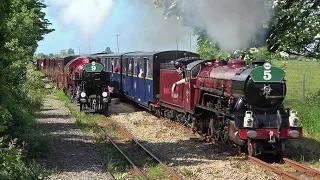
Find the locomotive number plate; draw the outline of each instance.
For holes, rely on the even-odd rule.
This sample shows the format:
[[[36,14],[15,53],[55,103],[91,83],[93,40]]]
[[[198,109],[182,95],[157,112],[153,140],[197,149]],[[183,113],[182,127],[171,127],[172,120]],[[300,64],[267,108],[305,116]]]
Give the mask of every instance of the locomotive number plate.
[[[271,65],[270,63],[266,63],[262,66],[260,66],[253,69],[250,74],[254,82],[264,82],[262,83],[271,82],[281,82],[283,79],[285,75],[285,72],[280,68],[272,66]]]

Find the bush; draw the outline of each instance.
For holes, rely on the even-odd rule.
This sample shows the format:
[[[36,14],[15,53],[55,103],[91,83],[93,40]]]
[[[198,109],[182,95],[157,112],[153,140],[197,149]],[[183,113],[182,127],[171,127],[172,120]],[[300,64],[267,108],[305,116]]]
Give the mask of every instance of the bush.
[[[2,137],[0,140],[0,173],[0,179],[12,180],[19,179],[43,179],[48,175],[45,171],[44,172],[40,166],[34,163],[28,163],[30,164],[25,163],[23,152],[23,149],[17,147],[16,143],[16,139],[12,141],[5,145]]]
[[[5,69],[0,69],[6,78],[0,79],[1,84],[0,93],[0,135],[1,139],[0,150],[0,167],[0,179],[41,179],[43,176],[39,166],[34,163],[27,163],[32,158],[44,156],[50,149],[49,142],[46,137],[42,136],[37,132],[35,130],[37,124],[33,114],[41,105],[42,98],[44,97],[44,84],[40,78],[40,73],[36,71],[32,65],[28,65],[21,63],[14,63]],[[17,148],[21,146],[24,148]]]

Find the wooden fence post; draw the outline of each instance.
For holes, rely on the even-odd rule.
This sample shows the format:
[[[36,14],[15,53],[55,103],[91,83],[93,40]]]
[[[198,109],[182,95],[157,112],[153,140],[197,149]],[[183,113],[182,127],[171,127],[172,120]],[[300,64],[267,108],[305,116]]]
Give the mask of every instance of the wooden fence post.
[[[302,102],[305,102],[305,82],[306,78],[305,80],[306,74],[303,74],[302,85]]]

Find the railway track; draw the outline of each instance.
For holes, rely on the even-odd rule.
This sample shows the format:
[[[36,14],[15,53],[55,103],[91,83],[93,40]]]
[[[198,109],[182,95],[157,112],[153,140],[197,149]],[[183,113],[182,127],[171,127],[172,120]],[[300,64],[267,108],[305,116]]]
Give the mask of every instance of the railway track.
[[[244,154],[234,149],[232,149],[226,145],[219,142],[215,144],[220,147],[234,155],[243,156],[245,159],[254,164],[257,165],[266,170],[271,171],[277,174],[286,180],[299,180],[302,178],[293,175],[293,174],[280,169],[279,168],[261,160],[255,157],[251,157]],[[110,120],[117,128],[119,133],[138,147],[145,152],[160,165],[161,165],[163,169],[170,173],[170,179],[178,180],[183,178],[178,176],[175,172],[162,162],[146,148],[123,129],[114,122]],[[293,169],[301,174],[305,174],[315,179],[320,179],[320,172],[296,162],[286,158],[283,158],[284,165],[289,167]],[[141,176],[144,179],[148,179],[148,178],[144,170],[139,169],[137,165],[134,162],[134,160],[130,159],[128,155],[125,154],[117,144],[114,139],[106,133],[106,137],[116,148],[126,159],[132,166],[137,174]],[[177,122],[171,121],[174,126],[178,127],[182,127],[186,130],[200,138],[207,141],[212,141],[211,139],[199,132],[194,131],[188,127],[182,125]],[[154,115],[156,114],[150,113]]]
[[[228,146],[219,142],[215,142],[217,146],[224,149],[225,150],[230,152],[230,154],[241,156],[242,156],[247,160],[252,163],[259,166],[264,169],[275,173],[282,177],[285,180],[300,180],[302,179],[290,173],[280,169],[279,168],[268,163],[255,157],[253,157],[246,155],[235,149],[232,149]],[[314,179],[318,179],[320,180],[320,172],[311,168],[294,161],[287,158],[283,158],[283,164],[288,167],[292,168],[296,173],[297,171],[299,175],[304,174]],[[191,133],[195,134],[197,137],[202,138],[206,141],[212,142],[212,140],[208,137],[200,133],[201,132],[194,131],[188,127],[184,126],[177,122],[171,121],[174,126],[183,128]]]
[[[159,165],[163,168],[163,170],[167,171],[170,175],[169,179],[172,180],[182,180],[182,178],[174,172],[174,171],[161,161],[144,146],[139,142],[123,129],[111,120],[110,121],[111,123],[116,126],[118,132],[125,138],[130,141],[131,141],[131,143],[137,147],[151,158]],[[120,147],[116,142],[113,137],[110,136],[106,131],[102,129],[106,135],[106,137],[113,145],[126,159],[132,166],[136,174],[144,179],[148,180],[147,171],[144,169],[140,169],[136,163],[135,164],[136,159],[130,158]],[[141,157],[138,158],[141,159]]]
[[[307,174],[312,177],[317,178],[315,179],[320,179],[320,172],[313,169],[305,166],[301,164],[286,158],[283,158],[284,163],[285,165],[290,167],[300,172]]]

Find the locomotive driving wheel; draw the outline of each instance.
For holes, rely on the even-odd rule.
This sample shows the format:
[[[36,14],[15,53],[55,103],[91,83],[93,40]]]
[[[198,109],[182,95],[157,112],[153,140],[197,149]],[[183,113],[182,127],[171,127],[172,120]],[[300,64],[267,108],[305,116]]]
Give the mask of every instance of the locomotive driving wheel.
[[[222,126],[221,136],[221,140],[224,144],[231,145],[231,142],[229,140],[229,130],[228,126],[224,123],[223,128]]]
[[[219,122],[216,115],[214,114],[210,114],[208,117],[209,124],[208,133],[214,141],[219,141],[220,137],[220,129]]]

